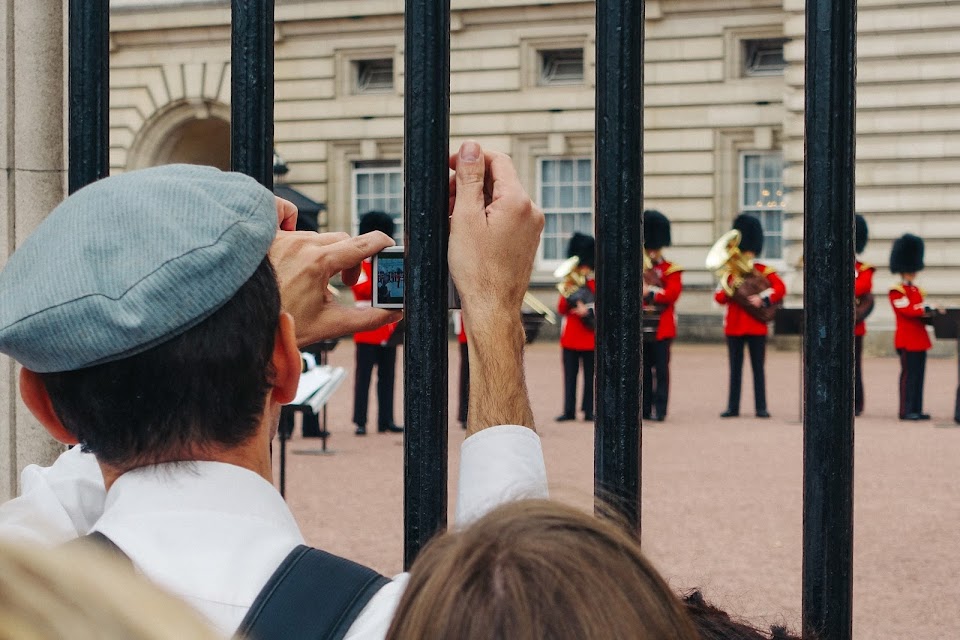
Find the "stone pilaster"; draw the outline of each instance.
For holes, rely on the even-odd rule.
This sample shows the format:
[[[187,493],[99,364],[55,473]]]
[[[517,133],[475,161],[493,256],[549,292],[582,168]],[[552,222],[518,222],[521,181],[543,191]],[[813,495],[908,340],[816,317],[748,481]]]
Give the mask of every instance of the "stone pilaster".
[[[65,146],[64,4],[63,0],[43,0],[35,2],[0,0],[0,32],[2,51],[0,66],[0,266],[65,195]],[[62,447],[50,439],[21,403],[16,385],[18,368],[7,356],[0,356],[0,501],[17,494],[19,473],[28,463],[50,463]]]

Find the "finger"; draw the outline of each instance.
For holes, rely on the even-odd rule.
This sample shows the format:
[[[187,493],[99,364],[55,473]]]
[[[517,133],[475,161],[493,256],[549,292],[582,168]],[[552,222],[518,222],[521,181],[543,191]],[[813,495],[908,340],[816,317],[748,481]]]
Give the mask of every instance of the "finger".
[[[295,204],[289,201],[279,197],[275,197],[275,201],[278,224],[279,228],[286,231],[292,231],[296,230],[296,226],[298,210]]]
[[[341,271],[341,279],[345,286],[353,286],[358,282],[361,271],[361,265],[359,264],[353,267]]]
[[[331,306],[327,312],[331,326],[335,326],[346,334],[373,330],[393,322],[399,321],[404,315],[400,311],[368,307]]]
[[[326,273],[332,274],[338,272],[348,271],[357,268],[363,260],[370,257],[388,247],[395,246],[393,239],[378,230],[356,237],[347,239],[328,245],[321,256],[324,264]]]
[[[351,236],[344,232],[327,232],[325,233],[312,234],[317,238],[318,242],[317,243],[322,246],[328,246],[345,240],[349,240]]]
[[[456,165],[456,199],[453,213],[454,217],[480,213],[482,215],[485,206],[484,193],[485,159],[480,145],[474,141],[466,141],[461,145]]]

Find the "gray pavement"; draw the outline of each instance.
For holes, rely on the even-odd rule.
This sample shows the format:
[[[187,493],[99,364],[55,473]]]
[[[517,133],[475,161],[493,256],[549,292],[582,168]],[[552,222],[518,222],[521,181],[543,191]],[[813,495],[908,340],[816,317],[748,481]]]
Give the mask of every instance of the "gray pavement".
[[[726,396],[726,354],[723,346],[677,345],[673,352],[672,398],[666,423],[645,423],[643,434],[642,542],[648,555],[677,590],[699,587],[720,605],[755,620],[798,626],[800,608],[802,428],[798,421],[799,369],[797,352],[768,351],[767,366],[769,421],[752,417],[719,420]],[[864,639],[960,638],[960,553],[954,548],[960,537],[960,429],[951,427],[958,368],[954,359],[928,361],[924,406],[934,417],[933,423],[906,423],[896,420],[898,361],[891,358],[866,358],[867,411],[856,422],[855,496],[854,638]],[[330,449],[336,452],[328,457],[297,452],[319,450],[319,441],[296,438],[289,443],[287,498],[310,544],[368,563],[388,575],[402,568],[402,436],[372,433],[364,438],[354,436],[351,419],[353,344],[344,340],[332,354],[330,363],[346,367],[351,374],[329,404]],[[527,349],[527,377],[546,457],[552,497],[589,509],[592,505],[593,433],[587,422],[554,424],[562,399],[559,346],[537,342]],[[463,431],[450,419],[450,514],[456,490],[456,464]],[[450,344],[451,417],[455,408],[458,351]],[[751,382],[745,371],[743,407],[752,413]],[[397,389],[397,422],[402,421],[401,389]],[[371,422],[377,411],[371,402]]]

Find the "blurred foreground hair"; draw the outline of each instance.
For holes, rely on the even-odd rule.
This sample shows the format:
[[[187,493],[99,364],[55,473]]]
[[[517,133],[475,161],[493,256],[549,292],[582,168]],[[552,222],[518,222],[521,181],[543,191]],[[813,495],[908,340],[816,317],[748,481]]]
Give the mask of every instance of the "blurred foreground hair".
[[[799,636],[793,635],[783,626],[772,626],[769,632],[765,632],[744,621],[732,617],[727,613],[705,600],[700,590],[695,590],[688,593],[684,598],[684,603],[702,640],[802,640]],[[814,640],[808,636],[807,640]]]
[[[49,549],[0,541],[0,639],[5,640],[197,640],[214,640],[221,637],[186,605],[134,573],[131,567],[125,566],[114,556],[85,543]]]
[[[548,500],[524,500],[501,506],[465,529],[439,535],[423,551],[411,569],[410,580],[387,636],[387,640],[540,640],[546,638],[553,640],[694,640],[698,637],[680,602],[642,553],[634,533],[621,525]]]

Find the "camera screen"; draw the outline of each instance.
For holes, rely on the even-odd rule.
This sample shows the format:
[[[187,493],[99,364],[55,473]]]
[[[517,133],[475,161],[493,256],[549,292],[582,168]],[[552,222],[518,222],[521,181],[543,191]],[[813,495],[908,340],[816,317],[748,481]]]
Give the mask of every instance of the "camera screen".
[[[393,304],[402,305],[404,298],[404,259],[402,255],[397,257],[381,254],[378,258],[376,281],[379,304]]]

